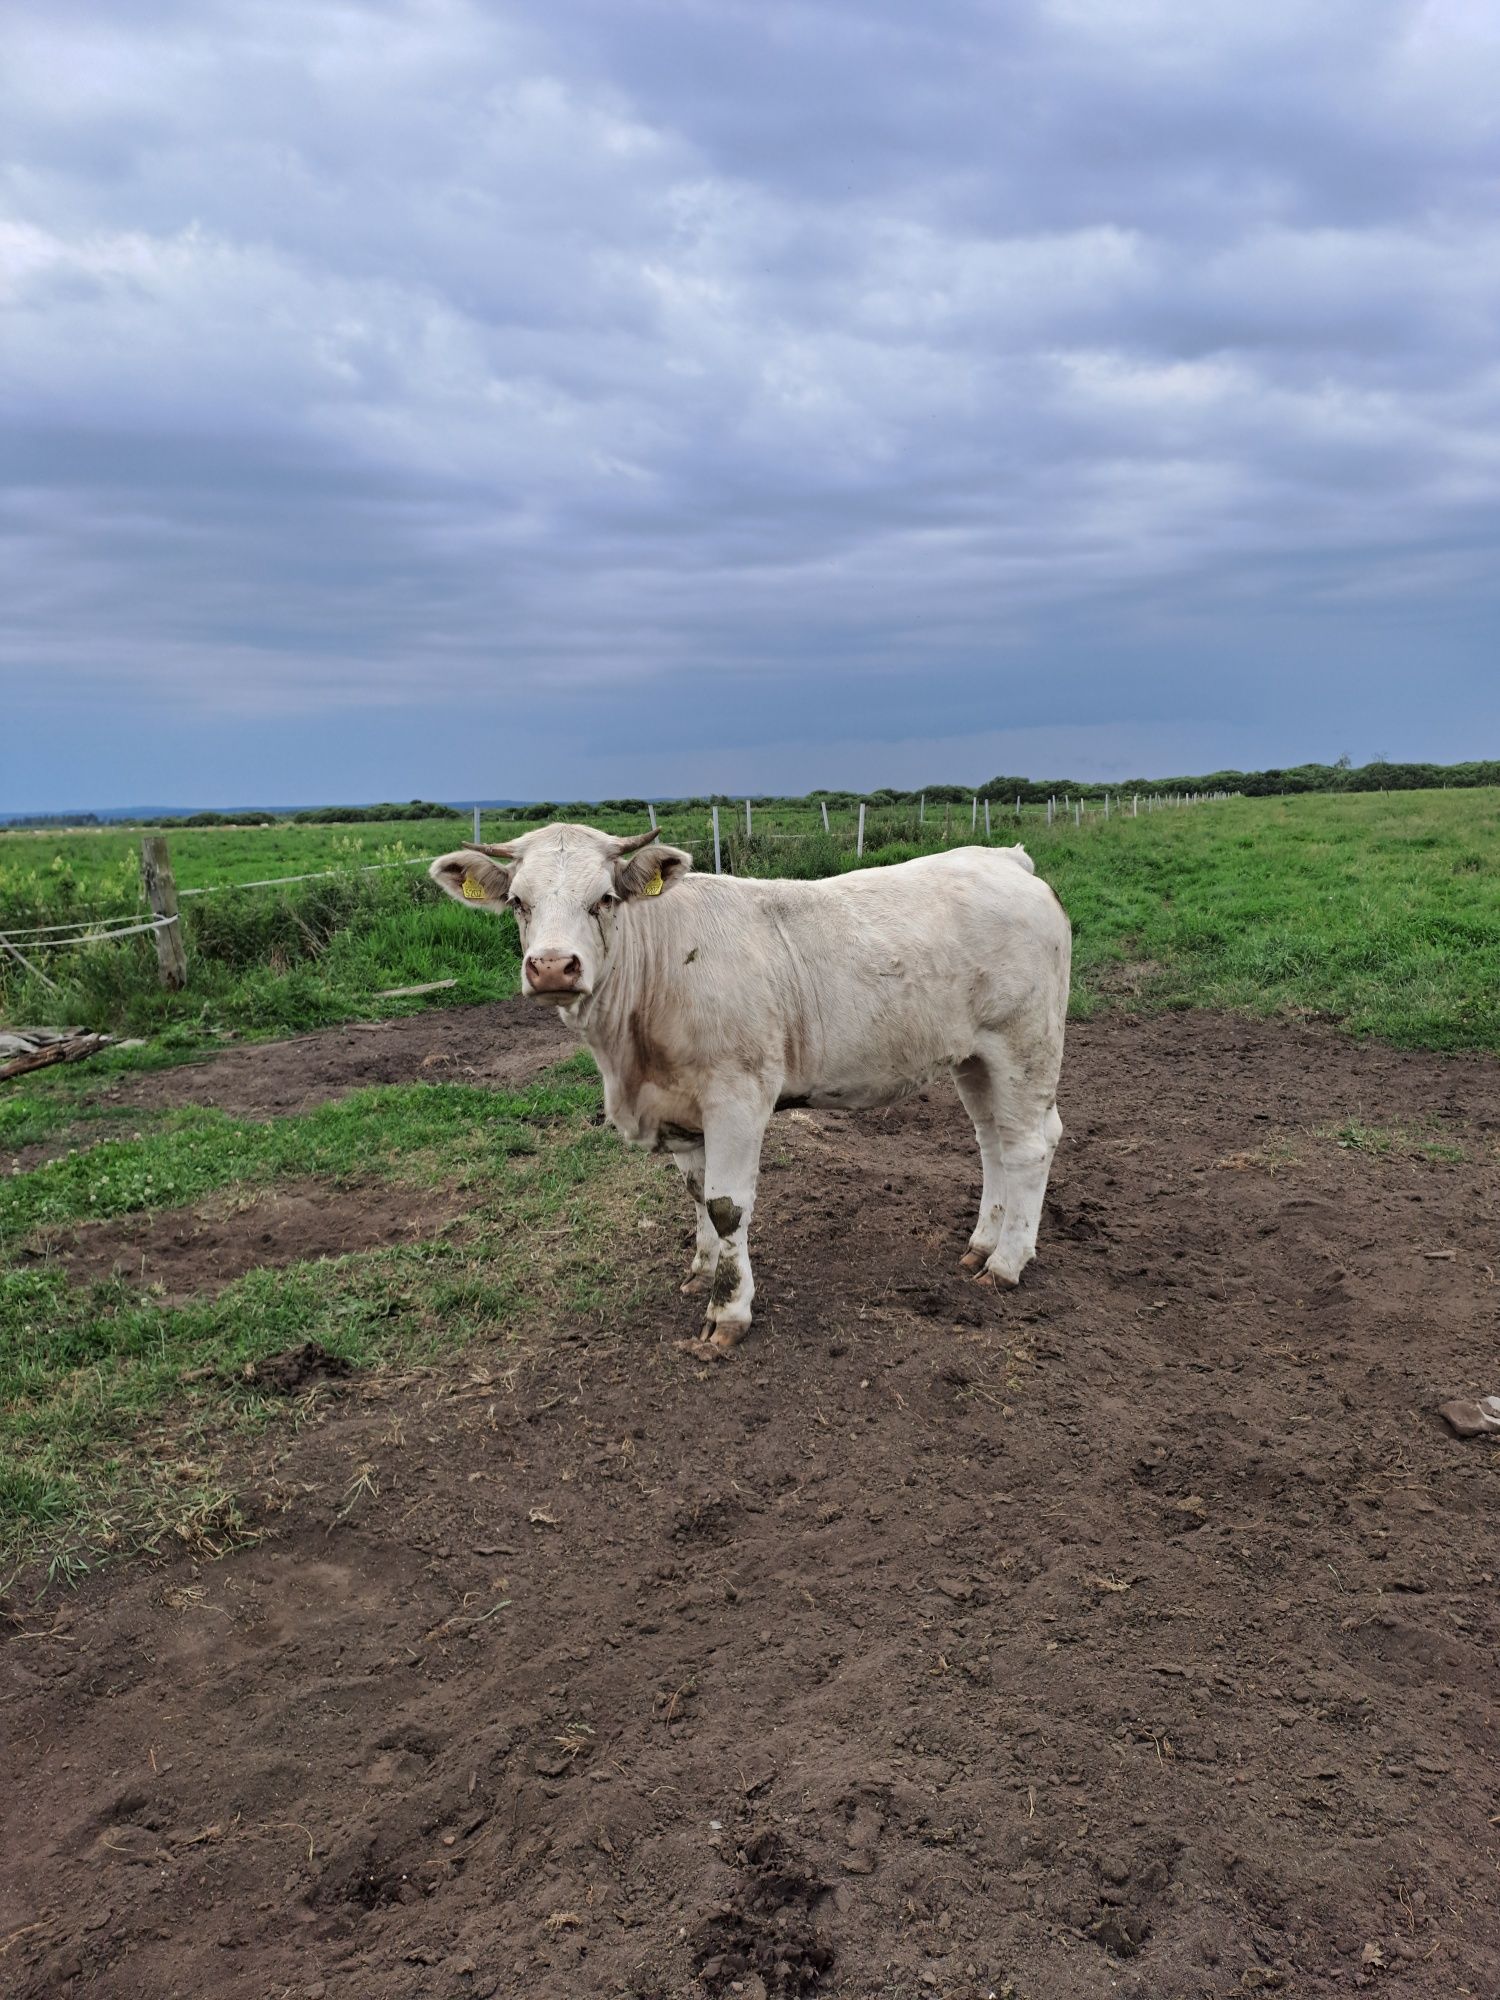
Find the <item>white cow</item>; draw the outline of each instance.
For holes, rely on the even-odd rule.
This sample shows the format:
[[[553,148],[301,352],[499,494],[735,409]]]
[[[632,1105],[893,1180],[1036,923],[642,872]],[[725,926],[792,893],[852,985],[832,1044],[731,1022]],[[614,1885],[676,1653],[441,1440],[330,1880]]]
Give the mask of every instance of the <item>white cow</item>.
[[[976,1130],[983,1164],[982,1204],[963,1264],[990,1284],[1016,1285],[1034,1250],[1050,1167],[1062,1128],[1055,1104],[1069,987],[1071,932],[1066,914],[1023,850],[967,847],[815,882],[707,876],[692,871],[691,856],[646,833],[624,840],[585,826],[559,823],[498,846],[467,846],[432,863],[430,876],[453,897],[516,916],[523,948],[522,991],[560,1008],[591,1048],[603,1076],[606,1114],[628,1143],[670,1152],[697,1205],[697,1245],[685,1291],[708,1289],[702,1352],[730,1349],[749,1329],[754,1288],[747,1246],[763,1137],[773,1110],[795,1106],[862,1108],[888,1105],[949,1068]]]

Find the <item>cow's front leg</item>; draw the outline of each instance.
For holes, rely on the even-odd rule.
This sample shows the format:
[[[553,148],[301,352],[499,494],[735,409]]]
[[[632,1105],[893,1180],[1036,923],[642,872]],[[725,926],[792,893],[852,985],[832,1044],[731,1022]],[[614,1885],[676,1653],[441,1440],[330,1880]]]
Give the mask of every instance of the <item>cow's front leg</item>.
[[[695,1294],[707,1291],[718,1257],[720,1239],[705,1203],[705,1151],[701,1142],[688,1148],[672,1147],[672,1157],[694,1203],[696,1216],[696,1241],[688,1278],[680,1288],[685,1293]]]
[[[750,1327],[754,1286],[748,1251],[748,1231],[753,1210],[762,1142],[771,1107],[736,1099],[705,1109],[705,1207],[718,1242],[702,1343],[720,1352],[736,1346]]]

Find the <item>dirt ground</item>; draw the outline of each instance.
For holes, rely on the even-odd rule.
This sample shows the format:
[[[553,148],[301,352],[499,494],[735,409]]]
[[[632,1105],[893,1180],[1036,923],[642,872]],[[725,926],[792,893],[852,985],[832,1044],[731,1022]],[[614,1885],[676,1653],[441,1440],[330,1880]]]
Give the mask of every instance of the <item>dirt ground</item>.
[[[27,1263],[60,1268],[74,1284],[119,1277],[173,1304],[214,1296],[253,1269],[282,1266],[437,1238],[451,1226],[455,1211],[454,1195],[444,1190],[422,1191],[383,1183],[337,1187],[309,1179],[248,1191],[234,1187],[190,1209],[157,1211],[42,1233],[41,1242],[21,1253]]]
[[[0,1983],[10,1995],[446,2000],[453,1996],[1005,1996],[1015,2000],[1213,2000],[1250,1993],[1500,1997],[1500,1631],[1496,1595],[1500,1443],[1452,1437],[1434,1410],[1446,1396],[1499,1390],[1500,1064],[1359,1047],[1328,1031],[1182,1014],[1071,1030],[1060,1150],[1037,1263],[1014,1295],[978,1290],[957,1271],[979,1185],[973,1139],[945,1086],[884,1115],[790,1114],[773,1127],[755,1230],[758,1322],[748,1343],[712,1368],[675,1350],[696,1319],[685,1298],[524,1358],[523,1327],[422,1378],[330,1386],[321,1411],[244,1470],[247,1509],[266,1538],[216,1565],[134,1563],[15,1607],[5,1644]],[[372,1077],[391,1073],[429,1017],[365,1038]],[[1384,1157],[1335,1139],[1346,1124],[1406,1133]],[[683,1238],[642,1237],[629,1254],[686,1267]],[[179,1084],[219,1090],[235,1055]]]
[[[154,1071],[121,1074],[98,1091],[94,1102],[115,1110],[156,1110],[188,1104],[210,1105],[233,1117],[263,1120],[300,1113],[370,1085],[449,1081],[515,1089],[580,1046],[554,1013],[515,997],[487,1005],[428,1010],[418,1015],[334,1027],[283,1040],[233,1045],[209,1059]],[[65,1132],[0,1155],[0,1168],[27,1172],[101,1136],[82,1121]]]

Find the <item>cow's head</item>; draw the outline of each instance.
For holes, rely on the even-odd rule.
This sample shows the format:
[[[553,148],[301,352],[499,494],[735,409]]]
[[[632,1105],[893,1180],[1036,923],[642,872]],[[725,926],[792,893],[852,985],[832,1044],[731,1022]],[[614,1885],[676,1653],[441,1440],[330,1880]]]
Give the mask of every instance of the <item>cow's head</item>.
[[[538,829],[502,845],[468,845],[433,862],[429,876],[453,898],[495,912],[508,907],[517,920],[523,952],[522,991],[553,1004],[568,1004],[595,993],[608,968],[619,914],[624,906],[638,904],[649,911],[652,899],[667,892],[692,865],[689,854],[660,843],[653,829],[629,838],[615,837],[586,826],[561,824]]]

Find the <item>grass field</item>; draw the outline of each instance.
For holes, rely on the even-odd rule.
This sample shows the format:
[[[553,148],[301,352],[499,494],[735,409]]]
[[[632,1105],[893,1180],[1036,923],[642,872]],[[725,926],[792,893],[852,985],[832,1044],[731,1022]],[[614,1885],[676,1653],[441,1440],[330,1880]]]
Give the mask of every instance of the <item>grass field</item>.
[[[596,1126],[598,1083],[586,1055],[517,1094],[442,1083],[365,1090],[305,1115],[255,1123],[202,1108],[129,1112],[98,1092],[113,1072],[172,1061],[227,1028],[255,1035],[420,1008],[423,1001],[376,999],[380,987],[455,978],[438,1003],[495,998],[516,988],[515,930],[437,897],[419,866],[354,871],[452,844],[453,821],[428,827],[201,832],[173,836],[182,885],[225,889],[189,902],[190,989],[162,994],[149,939],[53,956],[63,993],[15,980],[5,995],[12,1018],[81,1020],[149,1034],[147,1047],[0,1086],[0,1150],[50,1142],[72,1148],[0,1184],[0,1535],[14,1558],[46,1551],[63,1567],[172,1534],[220,1547],[240,1532],[222,1468],[235,1440],[266,1421],[273,1406],[244,1374],[258,1358],[310,1338],[360,1367],[418,1361],[483,1329],[549,1326],[559,1314],[618,1311],[651,1265],[619,1248],[671,1205],[659,1173]],[[1500,793],[1467,791],[1223,803],[1051,827],[1030,812],[1021,832],[1076,925],[1076,1012],[1216,1006],[1335,1019],[1351,1032],[1434,1049],[1500,1048]],[[245,1275],[216,1297],[177,1305],[124,1280],[76,1285],[45,1261],[48,1249],[91,1221],[218,1202],[245,1207],[291,1182],[336,1189],[380,1183],[444,1193],[453,1224],[424,1243]],[[0,892],[7,920],[63,921],[58,909],[134,908],[134,835],[105,834],[0,840]],[[741,872],[818,875],[856,866],[848,831],[776,820],[763,814],[751,843],[736,834],[729,858]],[[911,826],[878,827],[865,866],[921,851]],[[337,869],[330,878],[269,891],[231,885],[319,862]],[[1327,1140],[1377,1155],[1383,1138],[1375,1117]],[[664,829],[711,867],[701,824]],[[1440,1159],[1429,1134],[1401,1157]]]
[[[1073,914],[1077,1007],[1210,1005],[1319,1014],[1408,1046],[1500,1048],[1500,791],[1469,790],[1221,802],[1047,826],[1041,809],[1027,808],[1018,831]],[[0,973],[0,1006],[9,1020],[70,1021],[191,1041],[214,1029],[269,1033],[412,1008],[414,1001],[378,999],[382,988],[456,979],[445,1000],[483,999],[513,988],[517,971],[512,927],[485,923],[437,896],[413,861],[451,846],[467,829],[451,819],[426,825],[188,830],[171,836],[179,887],[219,891],[183,902],[193,975],[183,995],[160,992],[150,939],[37,956],[63,988],[55,994],[9,967]],[[138,835],[107,832],[0,837],[0,930],[138,910]],[[740,874],[813,876],[900,860],[946,843],[970,840],[967,810],[934,808],[920,829],[906,813],[871,815],[862,862],[853,854],[853,815],[842,811],[825,837],[815,810],[758,809],[753,839],[725,813],[725,859]],[[712,866],[709,824],[702,812],[664,822],[663,835]],[[240,882],[325,868],[332,876],[279,889],[234,888]],[[522,827],[492,816],[484,836],[503,839]],[[1016,838],[1013,815],[995,814],[995,840]]]

